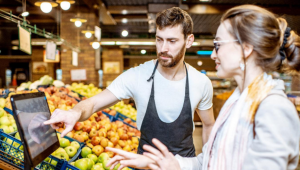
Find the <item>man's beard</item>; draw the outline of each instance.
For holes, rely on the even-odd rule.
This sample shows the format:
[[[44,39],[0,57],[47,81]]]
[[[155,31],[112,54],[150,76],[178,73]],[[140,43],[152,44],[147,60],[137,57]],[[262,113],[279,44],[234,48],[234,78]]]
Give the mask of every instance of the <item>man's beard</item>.
[[[160,64],[164,67],[172,67],[176,66],[179,62],[184,56],[185,52],[185,45],[183,45],[181,49],[175,57],[174,57],[171,55],[167,54],[167,52],[164,52],[158,53],[158,60]],[[165,60],[161,59],[161,56],[167,57],[171,59],[171,61],[170,62]]]

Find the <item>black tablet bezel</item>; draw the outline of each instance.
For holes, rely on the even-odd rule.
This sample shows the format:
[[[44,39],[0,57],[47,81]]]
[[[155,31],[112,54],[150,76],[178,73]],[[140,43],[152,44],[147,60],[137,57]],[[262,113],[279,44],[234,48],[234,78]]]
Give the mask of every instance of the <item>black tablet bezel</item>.
[[[43,97],[47,100],[45,95],[44,92],[37,92],[35,93],[30,93],[22,94],[12,95],[10,101],[11,99],[11,103],[13,110],[13,114],[18,130],[23,145],[24,151],[24,159],[26,156],[29,164],[30,162],[31,167],[35,167],[36,166],[49,156],[52,153],[57,149],[60,147],[59,141],[57,136],[56,135],[57,141],[55,142],[48,148],[32,159],[29,153],[29,150],[27,141],[25,139],[22,128],[19,122],[20,122],[16,112],[17,108],[15,101],[20,100],[35,98],[39,97]],[[51,114],[49,109],[48,102],[46,102],[49,114]]]

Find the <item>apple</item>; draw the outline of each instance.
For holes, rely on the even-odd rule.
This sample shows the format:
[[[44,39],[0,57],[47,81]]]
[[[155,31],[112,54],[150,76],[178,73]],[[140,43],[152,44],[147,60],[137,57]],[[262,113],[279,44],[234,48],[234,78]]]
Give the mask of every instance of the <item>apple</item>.
[[[17,126],[16,124],[12,124],[11,127],[13,128],[13,132],[18,131]]]
[[[117,129],[117,132],[120,137],[124,134],[124,130],[122,129]]]
[[[84,120],[84,125],[90,125],[91,127],[91,121],[87,120],[85,122]]]
[[[65,149],[66,153],[70,156],[68,157],[72,157],[76,155],[75,154],[77,153],[77,148],[76,148],[73,146],[67,146]]]
[[[85,140],[84,141],[84,136],[83,135],[79,135],[75,133],[74,138],[76,140],[80,142],[84,142]]]
[[[114,147],[114,145],[111,141],[108,141],[108,147],[112,147],[110,148]]]
[[[88,170],[90,170],[94,165],[95,164],[93,160],[88,158],[83,158],[85,159],[86,159],[86,160],[88,164]]]
[[[127,145],[122,149],[125,151],[130,152],[132,150],[130,146],[128,145]]]
[[[103,163],[105,160],[109,160],[110,158],[108,154],[104,152],[102,153],[98,156],[98,161],[99,163]]]
[[[74,147],[78,150],[80,148],[80,144],[76,141],[72,141],[70,145]]]
[[[84,147],[83,149],[82,147],[81,156],[84,158],[88,157],[86,156],[92,153],[92,150],[88,147]]]
[[[61,133],[65,130],[63,128],[61,128],[57,129],[57,131]]]
[[[93,145],[90,143],[86,143],[87,146],[93,149],[94,145]]]
[[[76,135],[80,135],[84,132],[82,130],[76,131],[75,129],[75,134],[73,135],[78,134]]]
[[[95,165],[90,169],[93,170],[106,170],[104,169],[103,168],[102,166],[104,165],[100,164],[102,165],[98,164],[97,164]]]
[[[110,158],[114,157],[115,153],[110,151],[105,152],[108,154]]]
[[[106,137],[107,135],[107,133],[105,131],[101,130],[98,131],[99,136]]]
[[[118,170],[119,166],[120,168],[120,163],[118,163],[114,168],[113,170]]]
[[[87,155],[87,157],[88,158],[94,161],[95,165],[96,164],[98,159],[96,155],[94,154],[91,154]]]
[[[95,155],[98,156],[104,151],[104,148],[102,146],[98,145],[97,145],[95,146],[94,146],[92,150]]]
[[[129,138],[127,134],[122,134],[121,136],[120,134],[120,139],[123,140],[128,140],[128,138]]]
[[[111,126],[112,127],[110,123],[106,124],[105,123],[104,127],[107,131],[111,130]]]
[[[97,117],[95,117],[95,121],[97,122],[101,121],[101,117],[99,116]]]
[[[69,161],[69,155],[65,152],[61,152],[63,151],[57,152],[56,150],[56,154],[55,152],[54,156],[59,158],[60,159],[66,159],[64,160]]]
[[[56,153],[57,152],[65,152],[66,154],[66,152],[63,148],[59,148],[52,154],[55,155]]]
[[[82,122],[76,122],[75,127],[74,125],[74,130],[78,131],[82,129],[84,125],[83,124]]]
[[[123,126],[123,122],[122,122],[118,120],[117,122],[116,120],[116,123],[118,128]]]
[[[86,132],[89,133],[91,130],[92,126],[90,125],[84,125],[82,129],[84,131],[82,132]]]
[[[117,146],[116,144],[114,148],[119,149],[123,150],[122,149],[120,146],[120,145],[117,144]]]
[[[58,162],[57,161],[52,159],[50,162],[52,165],[56,166]]]
[[[93,129],[94,130],[91,130],[89,134],[89,138],[93,138],[93,137],[98,135],[98,131]]]
[[[86,159],[80,159],[75,162],[75,167],[79,168],[81,170],[88,170],[88,163]]]
[[[89,138],[89,134],[86,132],[82,132],[81,136],[82,135],[84,137],[84,141],[88,140]]]
[[[59,140],[60,146],[60,147],[64,148],[68,146],[70,146],[70,141],[69,140],[65,138],[61,138],[60,142]]]
[[[116,135],[117,134],[113,131],[109,131],[108,133],[107,131],[107,135],[108,139],[110,139]]]
[[[68,132],[66,136],[70,137],[71,138],[75,137],[74,136],[74,133],[73,132],[69,132],[69,134]]]
[[[132,143],[135,144],[139,144],[139,139],[136,137],[132,137]]]
[[[99,145],[100,141],[101,141],[100,137],[96,136],[94,136],[91,140],[91,144],[95,146],[98,145]]]
[[[70,165],[75,166],[75,162],[71,162]]]
[[[0,117],[2,117],[4,115],[5,111],[1,106],[0,108]],[[1,100],[1,99],[0,98],[0,100]]]
[[[7,116],[2,116],[0,119],[0,124],[2,125],[6,125],[7,126],[11,125],[11,121],[9,120]]]
[[[122,146],[122,148],[126,146],[125,142],[121,140],[119,140],[118,143],[120,146],[121,148]]]
[[[112,137],[110,140],[115,147],[118,143],[118,139],[116,137]]]
[[[1,124],[0,129],[3,129],[4,133],[10,133],[10,130],[8,126],[6,125],[2,125]]]
[[[100,142],[101,146],[104,147],[104,148],[108,146],[108,142],[109,142],[107,138],[103,138]]]

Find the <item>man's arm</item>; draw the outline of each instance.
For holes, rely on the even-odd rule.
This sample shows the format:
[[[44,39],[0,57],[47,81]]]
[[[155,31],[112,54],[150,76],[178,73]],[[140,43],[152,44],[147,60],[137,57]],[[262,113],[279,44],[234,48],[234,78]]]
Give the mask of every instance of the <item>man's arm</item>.
[[[203,145],[207,142],[211,131],[213,126],[215,122],[213,111],[213,110],[212,106],[210,109],[206,110],[202,110],[196,109],[196,111],[200,118],[202,122],[203,131],[202,132],[202,139]]]
[[[120,101],[118,99],[112,92],[106,89],[100,93],[79,103],[73,108],[71,110],[75,112],[79,112],[81,116],[79,120],[77,121],[83,121],[87,119],[94,113],[100,110],[104,109],[113,105]]]

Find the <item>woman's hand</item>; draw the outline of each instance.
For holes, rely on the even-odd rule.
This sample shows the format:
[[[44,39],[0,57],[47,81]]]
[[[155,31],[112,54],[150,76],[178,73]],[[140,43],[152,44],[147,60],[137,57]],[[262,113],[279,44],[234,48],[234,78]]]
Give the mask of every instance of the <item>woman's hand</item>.
[[[149,169],[148,165],[151,164],[155,164],[155,162],[151,159],[145,156],[128,152],[118,149],[106,147],[106,149],[115,153],[118,154],[111,159],[109,161],[106,166],[110,167],[111,170],[119,163],[120,163],[120,167],[117,169],[120,170],[125,167],[131,167],[141,169]]]
[[[158,150],[153,147],[148,145],[144,145],[143,148],[145,150],[149,152],[150,153],[144,152],[143,155],[144,155],[156,162],[154,163],[150,163],[148,167],[154,170],[180,170],[180,166],[179,163],[175,157],[168,149],[165,145],[158,140],[154,138],[152,141],[153,143],[159,150]]]

